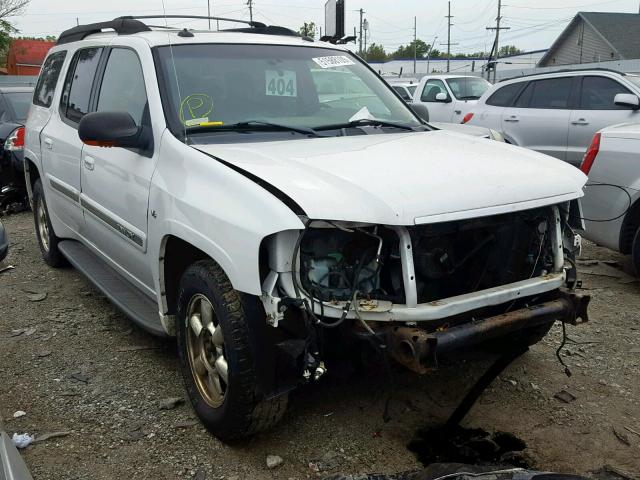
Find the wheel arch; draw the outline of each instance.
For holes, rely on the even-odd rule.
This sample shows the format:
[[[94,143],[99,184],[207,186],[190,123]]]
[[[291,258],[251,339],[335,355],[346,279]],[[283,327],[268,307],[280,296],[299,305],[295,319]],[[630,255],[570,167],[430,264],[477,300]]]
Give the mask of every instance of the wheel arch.
[[[39,169],[35,162],[28,157],[25,157],[23,161],[24,165],[24,170],[25,180],[29,201],[33,209],[33,186],[37,180],[41,178],[41,174]]]
[[[624,254],[630,254],[631,252],[634,238],[637,231],[640,226],[640,198],[634,201],[625,216],[620,229],[619,242],[619,251]]]

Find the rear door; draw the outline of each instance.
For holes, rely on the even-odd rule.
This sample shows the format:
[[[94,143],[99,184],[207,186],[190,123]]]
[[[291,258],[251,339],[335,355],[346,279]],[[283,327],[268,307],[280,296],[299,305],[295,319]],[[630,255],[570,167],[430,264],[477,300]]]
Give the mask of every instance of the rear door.
[[[95,75],[103,49],[99,47],[79,49],[74,54],[65,78],[59,108],[53,111],[50,119],[41,132],[41,146],[45,188],[49,211],[54,223],[58,220],[72,231],[82,235],[84,229],[84,219],[79,201],[81,188],[80,177],[80,164],[82,144],[78,136],[77,128],[81,118],[89,111],[89,100],[94,83]]]
[[[519,95],[513,106],[503,110],[502,119],[502,131],[509,142],[550,155],[562,160],[566,159],[567,142],[569,119],[571,114],[572,90],[574,82],[574,77],[558,77],[531,81]]]
[[[586,150],[590,143],[595,132],[601,129],[615,124],[640,121],[640,113],[630,107],[616,105],[613,100],[618,93],[632,93],[629,89],[616,80],[605,76],[589,75],[581,78],[581,87],[578,105],[571,115],[569,129],[567,156],[567,161],[579,167]]]
[[[476,106],[470,110],[473,114],[468,123],[472,125],[478,125],[493,129],[502,132],[502,116],[505,109],[513,104],[513,102],[520,92],[527,84],[527,82],[518,82],[507,84],[498,88],[483,101],[481,99]]]
[[[153,280],[150,269],[150,262],[146,261],[148,204],[150,183],[157,159],[157,148],[142,152],[134,149],[116,148],[107,148],[85,145],[82,151],[81,181],[82,185],[81,202],[84,209],[87,227],[86,236],[92,247],[137,286],[148,291],[153,292]],[[138,126],[142,126],[145,135],[153,136],[145,79],[139,56],[133,49],[126,47],[114,47],[105,52],[106,62],[97,85],[92,111],[128,112]],[[152,67],[152,60],[149,53],[148,64]],[[161,110],[155,115],[162,116]]]

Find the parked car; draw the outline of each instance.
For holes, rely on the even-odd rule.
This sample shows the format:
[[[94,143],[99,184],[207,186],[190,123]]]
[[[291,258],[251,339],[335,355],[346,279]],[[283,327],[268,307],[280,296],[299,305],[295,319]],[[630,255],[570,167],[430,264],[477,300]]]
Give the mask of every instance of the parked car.
[[[4,260],[8,252],[8,248],[9,244],[8,242],[8,238],[6,234],[4,226],[0,220],[0,261]]]
[[[598,130],[613,124],[640,121],[640,77],[613,71],[597,70],[586,70],[564,71],[527,76],[499,82],[484,94],[477,104],[463,119],[464,123],[484,126],[501,131],[507,142],[535,150],[579,166],[591,139]]]
[[[0,212],[9,206],[13,206],[18,209],[27,208],[27,192],[24,177],[23,161],[24,139],[24,124],[26,120],[33,93],[33,86],[0,86]]]
[[[417,87],[417,84],[407,83],[394,83],[390,85],[400,96],[404,101],[408,103],[412,103],[414,93]]]
[[[589,177],[583,201],[583,214],[586,226],[585,237],[599,244],[625,254],[631,254],[636,273],[640,276],[640,201],[640,166],[638,162],[640,151],[640,123],[610,126],[595,134],[580,169]]]
[[[563,290],[575,285],[575,269],[563,254],[563,243],[576,244],[566,210],[577,205],[586,177],[578,170],[540,154],[509,145],[429,127],[361,59],[342,46],[308,40],[287,29],[251,22],[247,28],[216,32],[153,28],[131,17],[78,27],[63,32],[45,60],[26,127],[25,167],[34,213],[36,235],[45,262],[56,268],[69,261],[139,325],[155,334],[176,336],[181,368],[189,399],[201,420],[215,435],[225,439],[243,437],[269,427],[281,419],[291,389],[319,378],[333,369],[331,352],[354,352],[372,343],[412,370],[423,373],[443,354],[498,339],[509,349],[539,342],[556,319],[569,322],[586,317],[587,298]],[[362,89],[341,99],[316,87],[339,76]]]
[[[421,79],[413,95],[413,103],[426,105],[429,109],[431,121],[441,122],[460,123],[467,112],[476,104],[478,100],[492,84],[480,77],[455,75],[427,75]]]

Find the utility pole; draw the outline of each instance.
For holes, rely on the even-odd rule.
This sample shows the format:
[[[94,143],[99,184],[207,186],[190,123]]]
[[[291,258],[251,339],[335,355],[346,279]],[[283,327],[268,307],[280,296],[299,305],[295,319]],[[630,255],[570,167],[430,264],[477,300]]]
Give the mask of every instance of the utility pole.
[[[494,43],[493,50],[495,50],[495,58],[493,66],[494,73],[493,78],[494,84],[496,80],[497,70],[497,63],[499,56],[499,34],[501,30],[509,30],[511,27],[501,27],[500,24],[502,18],[501,15],[501,4],[502,0],[498,0],[498,13],[496,19],[496,27],[486,27],[487,30],[495,30],[496,34]],[[489,59],[491,61],[491,53]]]
[[[363,17],[364,11],[361,7],[361,9],[359,9],[359,19],[360,17],[359,24],[359,54],[361,58],[363,55]]]
[[[208,14],[208,29],[211,30],[211,9],[210,0],[207,0]]]
[[[247,4],[249,7],[250,21],[253,22],[253,0],[248,0],[247,3]]]
[[[413,40],[414,45],[414,49],[413,68],[413,72],[414,78],[416,75],[417,52],[417,18],[418,17],[414,16],[414,42]]]
[[[447,37],[447,72],[451,71],[450,70],[450,66],[451,46],[453,45],[457,45],[457,43],[451,43],[451,27],[454,25],[450,22],[453,17],[451,14],[451,3],[449,0],[448,5],[448,15],[444,17],[447,18],[448,22]]]
[[[438,37],[435,35],[433,40],[429,48],[429,50],[427,54],[427,74],[430,74],[430,57],[436,41]]]

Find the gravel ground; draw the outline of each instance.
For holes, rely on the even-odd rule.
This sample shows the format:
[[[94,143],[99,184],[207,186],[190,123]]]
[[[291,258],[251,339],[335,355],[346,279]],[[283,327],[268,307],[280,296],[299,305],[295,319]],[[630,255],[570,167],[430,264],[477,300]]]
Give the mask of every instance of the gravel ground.
[[[53,270],[41,261],[29,212],[2,218],[11,239],[10,255],[1,266],[12,265],[16,268],[0,274],[0,415],[10,436],[15,432],[39,435],[62,432],[67,435],[42,440],[21,451],[35,479],[189,478],[206,479],[293,479],[316,478],[336,473],[397,472],[421,467],[406,446],[420,428],[436,425],[447,417],[473,380],[479,377],[491,359],[482,358],[452,362],[431,375],[421,376],[399,370],[394,376],[389,422],[383,422],[382,414],[391,386],[382,370],[346,378],[328,374],[320,384],[300,390],[292,396],[288,413],[278,427],[241,444],[225,445],[204,431],[185,401],[174,342],[156,339],[134,326],[72,268]],[[554,355],[560,341],[560,328],[556,326],[549,335],[515,363],[487,390],[465,420],[463,426],[510,432],[528,444],[526,452],[535,468],[589,474],[606,465],[640,479],[640,285],[602,261],[615,260],[628,271],[628,260],[606,249],[586,245],[581,264],[584,291],[593,296],[590,323],[568,331],[572,340],[562,355],[574,374],[568,379]],[[268,454],[281,456],[284,463],[271,470],[265,465]],[[577,398],[567,404],[554,397],[564,389]],[[161,400],[180,398],[174,408],[160,409]],[[13,417],[19,409],[27,415]]]

